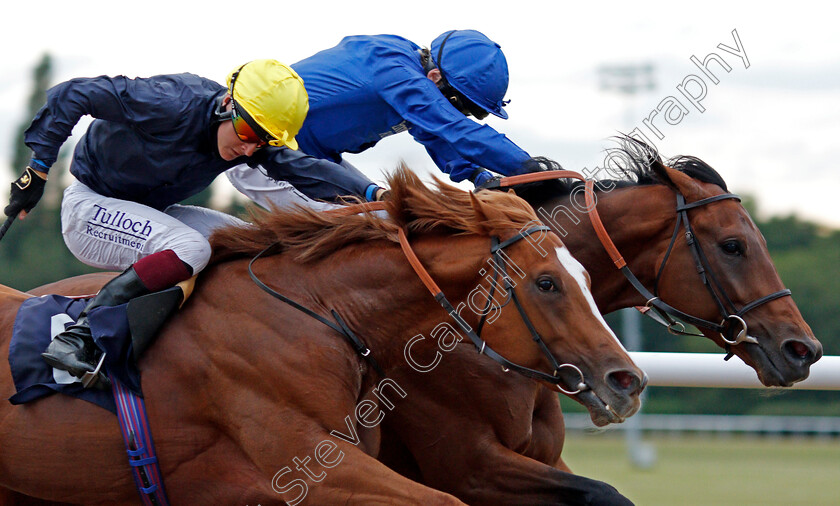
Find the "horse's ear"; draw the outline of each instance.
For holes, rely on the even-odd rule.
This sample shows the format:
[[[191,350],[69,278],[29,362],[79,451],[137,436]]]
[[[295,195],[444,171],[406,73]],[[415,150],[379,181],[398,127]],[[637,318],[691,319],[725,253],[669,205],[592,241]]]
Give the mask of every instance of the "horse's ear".
[[[651,169],[662,183],[680,193],[690,202],[704,198],[706,192],[703,189],[693,178],[678,170],[668,167],[657,161],[651,165]]]
[[[487,217],[483,205],[473,192],[469,192],[471,204],[471,206],[474,211],[476,215],[477,221],[482,222],[487,220]]]
[[[474,210],[476,217],[476,222],[485,229],[485,232],[489,234],[493,231],[491,222],[498,217],[499,211],[488,205],[485,205],[473,192],[469,192],[472,209]]]

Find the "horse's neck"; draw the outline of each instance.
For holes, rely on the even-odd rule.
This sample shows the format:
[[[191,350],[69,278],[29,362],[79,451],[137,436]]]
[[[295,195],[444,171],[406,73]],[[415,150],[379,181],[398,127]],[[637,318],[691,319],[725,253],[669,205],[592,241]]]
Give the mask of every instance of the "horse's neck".
[[[371,330],[368,337],[372,342],[371,347],[377,346],[401,365],[405,365],[405,347],[411,338],[421,335],[431,338],[431,331],[443,322],[451,322],[450,318],[410,265],[408,260],[398,247],[386,252],[374,251],[371,258],[366,261],[362,259],[357,265],[348,269],[350,275],[371,293],[377,301],[374,307],[358,307],[353,310],[360,320],[366,318],[373,321],[374,325],[359,326]],[[448,299],[455,305],[466,298],[469,290],[475,287],[484,259],[489,257],[490,239],[471,236],[449,236],[444,238],[426,237],[412,240],[413,249],[431,278]]]
[[[634,274],[648,287],[653,287],[660,257],[663,254],[673,226],[674,212],[673,192],[664,186],[652,185],[620,188],[598,193],[597,211],[610,237]],[[553,228],[559,231],[563,241],[590,274],[592,281],[592,291],[600,310],[605,313],[645,303],[608,256],[597,236],[587,213],[571,205],[570,197],[566,196],[548,201],[541,206],[546,212],[541,213],[541,219],[545,220],[552,214]],[[559,206],[572,212],[557,212]]]
[[[260,259],[255,268],[258,277],[283,295],[334,322],[330,311],[334,310],[348,326],[372,351],[377,362],[385,369],[395,365],[405,365],[404,348],[410,338],[422,333],[427,334],[438,323],[449,318],[431,294],[423,285],[398,246],[392,243],[377,242],[351,246],[318,263],[302,265],[280,255]],[[276,299],[268,298],[249,278],[243,267],[224,273],[229,269],[214,269],[213,276],[217,290],[243,292],[259,309],[253,317],[264,320],[264,327],[283,329],[305,326],[312,336],[326,336],[330,340],[337,342],[344,339],[324,324]],[[466,267],[462,257],[464,249],[456,246],[465,242],[467,238],[450,237],[446,242],[420,239],[412,240],[416,253],[440,287],[457,301],[465,295],[454,288],[464,283],[466,277],[476,278],[480,268],[478,264]],[[489,253],[489,240],[482,243]],[[242,293],[234,298],[243,299]]]

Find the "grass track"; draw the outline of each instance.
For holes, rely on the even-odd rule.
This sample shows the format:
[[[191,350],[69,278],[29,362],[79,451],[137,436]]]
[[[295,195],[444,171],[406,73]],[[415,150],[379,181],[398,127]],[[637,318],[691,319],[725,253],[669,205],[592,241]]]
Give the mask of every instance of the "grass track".
[[[840,506],[840,440],[836,439],[685,435],[681,436],[645,436],[644,441],[655,447],[658,461],[651,469],[637,469],[630,464],[623,435],[612,433],[580,434],[567,434],[563,457],[574,473],[610,483],[639,506],[740,505],[810,505]]]

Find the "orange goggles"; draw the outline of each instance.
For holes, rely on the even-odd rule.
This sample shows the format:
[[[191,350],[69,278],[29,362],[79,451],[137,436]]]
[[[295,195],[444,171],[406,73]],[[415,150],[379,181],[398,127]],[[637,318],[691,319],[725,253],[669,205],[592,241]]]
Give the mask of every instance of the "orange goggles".
[[[248,116],[247,112],[239,108],[235,101],[232,101],[232,110],[231,118],[234,130],[241,141],[248,143],[253,143],[260,147],[267,145],[272,138],[270,135]]]

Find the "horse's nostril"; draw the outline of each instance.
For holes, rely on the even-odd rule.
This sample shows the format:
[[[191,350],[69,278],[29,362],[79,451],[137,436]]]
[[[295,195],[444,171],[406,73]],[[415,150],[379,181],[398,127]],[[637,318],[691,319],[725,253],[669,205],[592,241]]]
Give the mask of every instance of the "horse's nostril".
[[[821,347],[817,344],[816,346],[806,341],[799,339],[790,339],[785,341],[782,347],[784,354],[791,363],[802,366],[806,366],[815,362],[821,357],[822,353]]]
[[[793,341],[795,342],[788,343],[789,347],[793,353],[801,358],[805,358],[809,354],[809,350],[807,346],[800,342]]]
[[[632,393],[638,390],[641,384],[641,380],[632,372],[625,370],[620,370],[608,373],[607,378],[608,382],[613,388],[615,391],[622,392]]]

